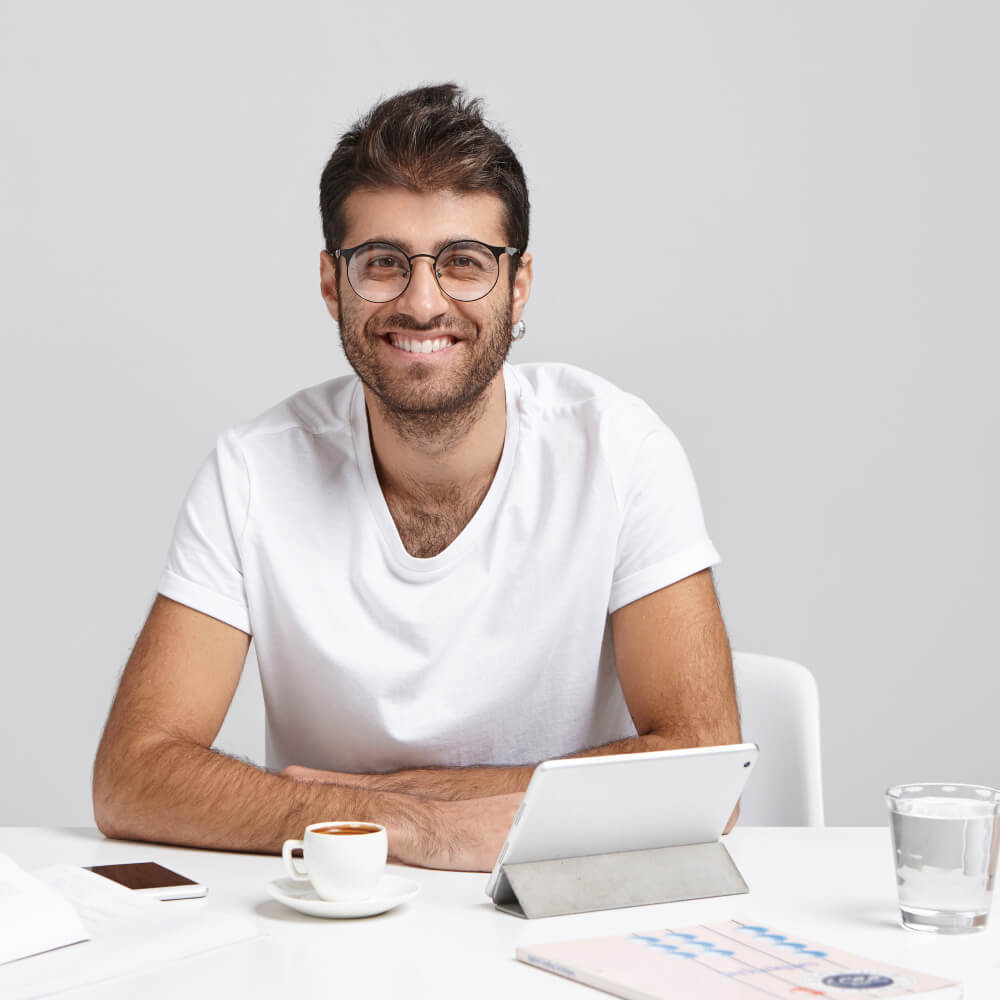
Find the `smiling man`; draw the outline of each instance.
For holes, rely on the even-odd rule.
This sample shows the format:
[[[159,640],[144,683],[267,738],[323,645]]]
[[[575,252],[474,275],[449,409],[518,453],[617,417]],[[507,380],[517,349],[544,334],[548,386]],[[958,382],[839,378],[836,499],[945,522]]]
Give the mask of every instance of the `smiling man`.
[[[504,139],[454,84],[417,89],[382,102],[343,136],[322,174],[320,203],[326,247],[320,254],[321,292],[355,374],[305,389],[255,420],[225,433],[193,484],[180,516],[157,597],[122,678],[94,765],[94,808],[99,828],[109,836],[272,853],[311,822],[345,817],[385,824],[392,857],[410,864],[489,871],[537,762],[556,756],[629,752],[739,742],[730,652],[708,568],[716,562],[684,451],[649,406],[594,375],[563,364],[508,365],[511,342],[521,338],[532,279],[526,186],[522,167]],[[212,748],[240,678],[251,638],[255,643],[267,707],[267,771]]]

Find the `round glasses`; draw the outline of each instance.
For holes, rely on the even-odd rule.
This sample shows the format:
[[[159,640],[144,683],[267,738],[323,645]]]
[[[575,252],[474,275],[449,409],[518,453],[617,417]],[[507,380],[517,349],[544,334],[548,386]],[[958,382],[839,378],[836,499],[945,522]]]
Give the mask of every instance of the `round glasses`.
[[[474,240],[452,242],[434,255],[423,253],[408,255],[400,248],[390,243],[374,242],[332,251],[332,257],[346,261],[348,280],[354,292],[367,301],[375,303],[388,302],[400,296],[408,287],[412,274],[412,261],[423,256],[432,260],[434,275],[442,291],[451,298],[463,302],[475,301],[488,295],[496,285],[499,275],[501,257],[507,255],[512,258],[520,252],[514,247],[493,246]]]

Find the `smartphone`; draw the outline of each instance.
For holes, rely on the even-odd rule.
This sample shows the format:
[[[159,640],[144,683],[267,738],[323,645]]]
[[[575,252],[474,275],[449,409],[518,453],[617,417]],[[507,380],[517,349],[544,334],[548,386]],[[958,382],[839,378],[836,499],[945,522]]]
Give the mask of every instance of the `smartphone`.
[[[143,862],[112,865],[84,866],[89,870],[136,892],[161,900],[169,900],[202,897],[208,894],[206,887],[155,862]]]

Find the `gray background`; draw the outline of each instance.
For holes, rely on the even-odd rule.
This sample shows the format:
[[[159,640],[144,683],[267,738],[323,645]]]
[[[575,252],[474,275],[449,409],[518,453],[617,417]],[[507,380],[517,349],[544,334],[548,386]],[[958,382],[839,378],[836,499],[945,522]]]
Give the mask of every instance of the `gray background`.
[[[490,116],[507,128],[531,183],[536,286],[512,360],[565,360],[594,370],[649,400],[685,443],[697,476],[711,533],[724,558],[717,579],[734,647],[796,658],[814,670],[821,691],[828,822],[882,823],[881,789],[894,780],[1000,781],[995,731],[1000,661],[995,622],[997,539],[986,514],[997,505],[998,157],[998,8],[989,2],[733,2],[465,5],[290,3],[21,3],[0,5],[0,272],[2,283],[3,656],[0,824],[90,824],[89,767],[119,674],[153,597],[178,505],[217,433],[297,389],[348,370],[318,291],[318,175],[341,130],[380,96],[422,83],[454,79],[487,99]],[[254,669],[248,670],[218,743],[262,761],[262,705]]]

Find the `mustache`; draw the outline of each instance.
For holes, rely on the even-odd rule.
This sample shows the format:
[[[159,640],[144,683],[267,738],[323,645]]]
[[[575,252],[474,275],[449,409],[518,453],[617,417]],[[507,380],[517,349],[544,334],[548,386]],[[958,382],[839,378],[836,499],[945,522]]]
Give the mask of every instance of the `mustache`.
[[[403,314],[395,314],[388,317],[370,321],[369,332],[378,334],[390,330],[407,330],[413,332],[423,332],[443,330],[450,330],[461,331],[468,327],[456,318],[445,314],[441,314],[425,323],[418,322],[411,316]]]

